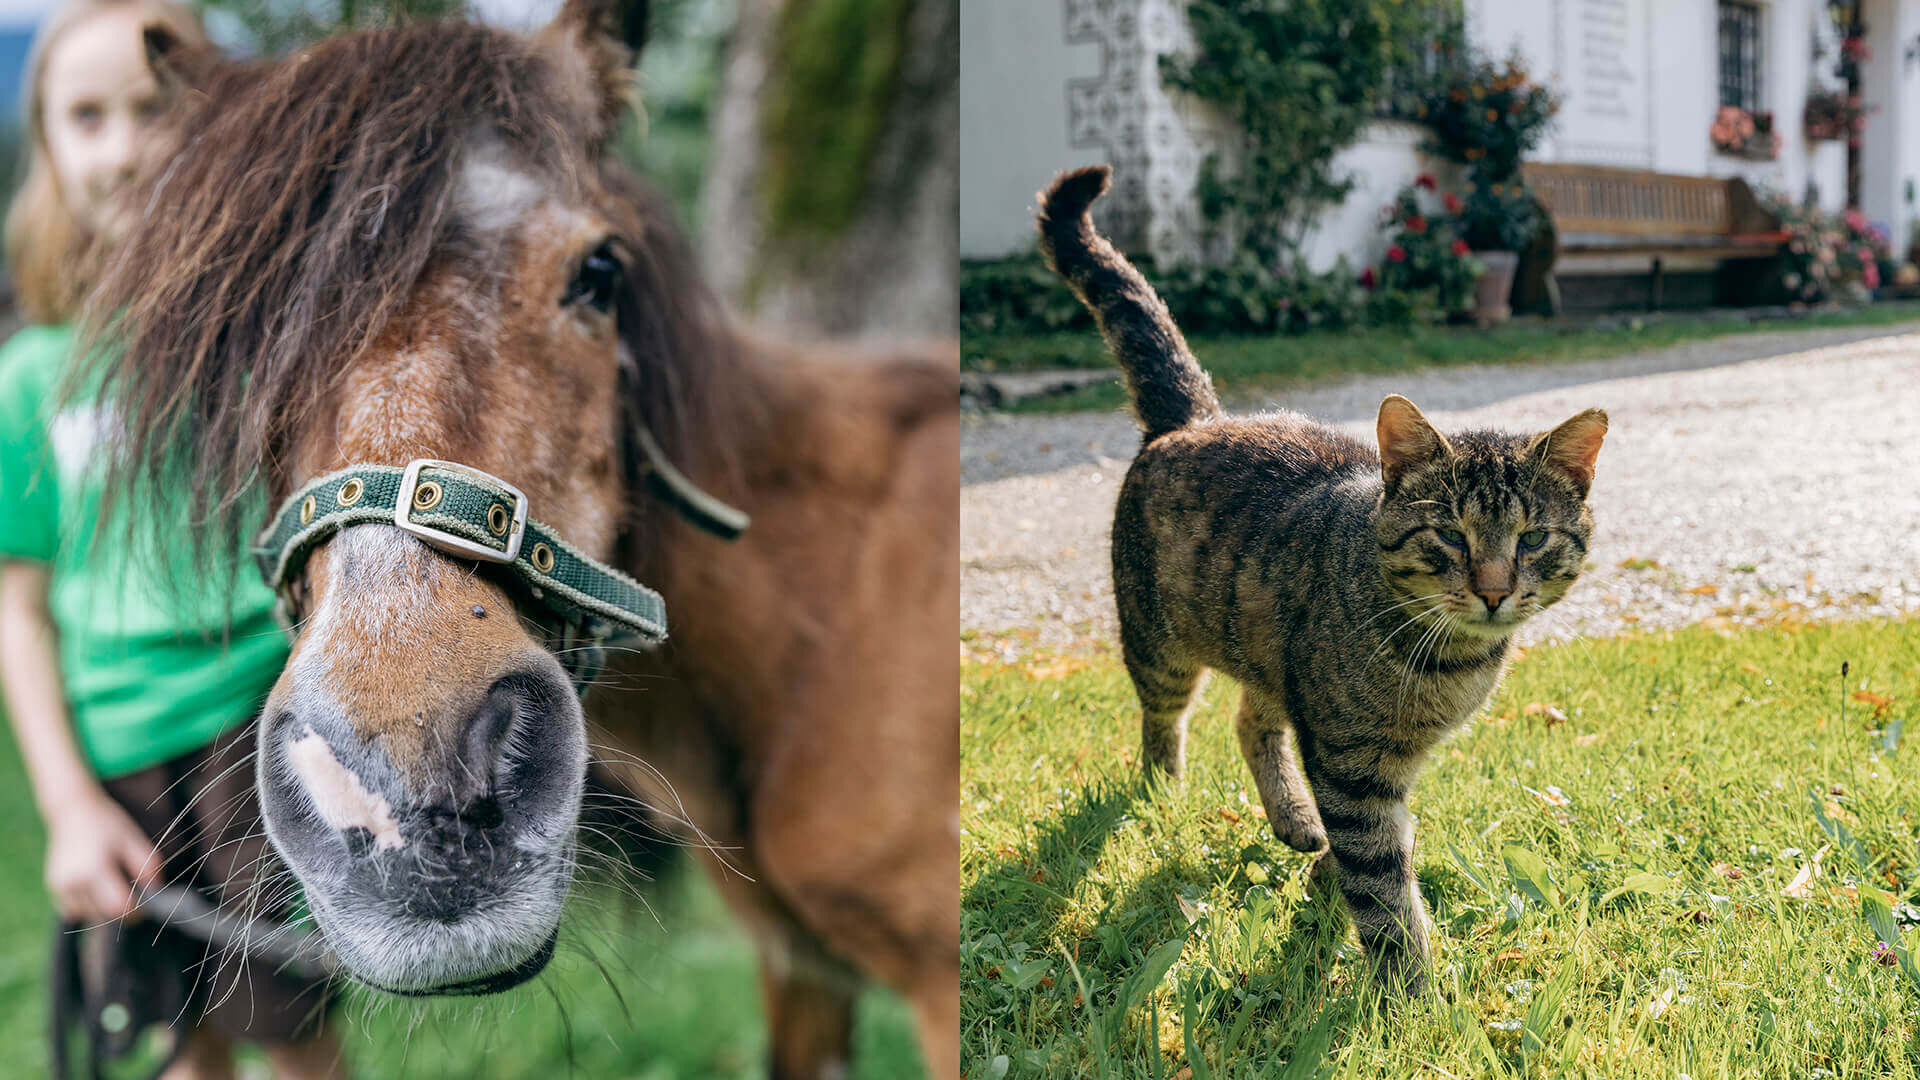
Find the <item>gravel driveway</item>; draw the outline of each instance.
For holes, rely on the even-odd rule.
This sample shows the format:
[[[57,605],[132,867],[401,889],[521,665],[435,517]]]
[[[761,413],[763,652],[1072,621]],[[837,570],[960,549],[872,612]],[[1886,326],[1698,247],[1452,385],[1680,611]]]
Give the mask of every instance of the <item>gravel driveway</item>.
[[[1332,421],[1371,442],[1374,410],[1388,391],[1412,397],[1442,430],[1471,427],[1540,431],[1586,407],[1603,407],[1612,421],[1591,498],[1598,524],[1589,570],[1572,594],[1528,631],[1533,638],[1606,634],[1716,620],[1727,624],[1914,612],[1920,600],[1920,324],[1889,328],[1744,334],[1600,361],[1548,365],[1459,367],[1322,384],[1284,399],[1231,402],[1236,413],[1283,405]],[[962,443],[962,627],[991,635],[1037,628],[1039,643],[1052,646],[1115,635],[1106,538],[1117,488],[1139,440],[1128,415],[1107,414],[969,416]]]

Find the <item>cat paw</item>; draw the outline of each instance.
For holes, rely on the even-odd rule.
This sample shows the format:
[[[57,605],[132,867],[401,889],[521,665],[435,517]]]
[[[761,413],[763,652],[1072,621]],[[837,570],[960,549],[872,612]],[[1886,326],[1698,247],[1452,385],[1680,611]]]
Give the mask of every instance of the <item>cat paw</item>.
[[[1323,827],[1317,821],[1307,822],[1276,815],[1269,813],[1274,834],[1276,838],[1295,850],[1307,854],[1319,854],[1328,848],[1328,839]]]

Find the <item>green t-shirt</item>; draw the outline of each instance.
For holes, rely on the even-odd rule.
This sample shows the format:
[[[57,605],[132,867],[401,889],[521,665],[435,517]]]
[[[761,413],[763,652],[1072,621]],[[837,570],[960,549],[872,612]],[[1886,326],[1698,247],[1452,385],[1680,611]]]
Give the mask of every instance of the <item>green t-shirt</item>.
[[[103,491],[102,451],[113,422],[111,410],[94,404],[54,411],[54,396],[69,366],[75,335],[68,327],[35,326],[19,331],[0,348],[0,558],[41,561],[51,566],[50,609],[59,637],[59,657],[68,700],[82,746],[97,773],[105,780],[125,775],[196,749],[253,715],[286,663],[289,642],[272,615],[273,596],[251,567],[208,581],[186,574],[170,594],[155,568],[123,551],[123,521],[100,527],[98,511]],[[187,566],[184,535],[167,556]],[[96,532],[109,541],[91,551]]]

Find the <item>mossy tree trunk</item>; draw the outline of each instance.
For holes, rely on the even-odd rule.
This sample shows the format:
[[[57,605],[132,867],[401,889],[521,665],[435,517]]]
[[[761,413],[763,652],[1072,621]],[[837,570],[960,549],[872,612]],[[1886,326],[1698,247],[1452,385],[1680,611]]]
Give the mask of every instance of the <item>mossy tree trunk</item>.
[[[728,49],[704,193],[704,257],[718,285],[756,319],[809,325],[830,334],[879,335],[953,335],[957,326],[958,106],[958,0],[766,0],[743,5]]]

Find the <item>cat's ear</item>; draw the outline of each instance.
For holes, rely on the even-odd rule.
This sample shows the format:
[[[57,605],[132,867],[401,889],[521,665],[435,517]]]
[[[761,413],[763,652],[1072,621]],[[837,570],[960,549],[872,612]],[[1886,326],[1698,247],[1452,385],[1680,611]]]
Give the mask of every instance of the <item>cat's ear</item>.
[[[1377,435],[1384,479],[1390,487],[1409,469],[1451,452],[1451,447],[1441,433],[1437,431],[1411,401],[1399,395],[1388,395],[1381,404],[1377,421]]]
[[[1608,425],[1607,413],[1599,409],[1588,409],[1566,421],[1551,431],[1536,437],[1528,448],[1529,459],[1560,472],[1575,483],[1584,494],[1594,477],[1595,465]]]

